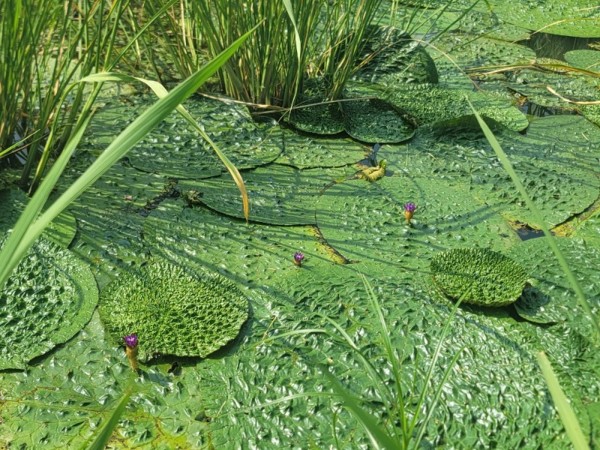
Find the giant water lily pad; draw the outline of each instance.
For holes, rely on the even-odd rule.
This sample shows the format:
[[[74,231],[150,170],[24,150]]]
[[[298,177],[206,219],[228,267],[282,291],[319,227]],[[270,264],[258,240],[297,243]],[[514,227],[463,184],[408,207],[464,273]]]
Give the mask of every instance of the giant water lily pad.
[[[509,250],[508,255],[527,267],[533,279],[532,284],[533,291],[527,296],[536,296],[540,307],[536,313],[540,318],[552,320],[568,320],[571,327],[586,335],[590,334],[590,323],[589,318],[582,318],[582,311],[578,305],[577,298],[553,252],[545,240],[541,238],[525,241]],[[600,296],[600,248],[577,239],[563,238],[554,238],[581,287],[587,300],[592,308],[598,308]]]
[[[283,151],[279,127],[273,123],[256,123],[244,106],[206,98],[194,98],[187,101],[184,106],[215,144],[240,169],[255,167],[273,161]],[[161,174],[165,177],[199,179],[218,175],[226,170],[214,151],[180,114],[174,112],[162,122],[146,137],[129,152],[127,157],[133,166],[144,171]],[[107,111],[101,111],[92,123],[90,136],[83,146],[103,149],[115,134],[114,128],[122,125],[123,116],[127,117],[137,114],[142,108],[156,100],[151,97],[140,97],[133,106],[116,105],[107,107]]]
[[[248,318],[248,300],[233,283],[214,273],[193,273],[180,266],[161,262],[153,262],[138,273],[125,273],[101,292],[100,314],[108,330],[117,341],[128,334],[136,333],[139,339],[139,355],[142,360],[147,360],[155,355],[199,356],[204,357],[217,350],[232,340],[237,336],[242,325]]]
[[[405,32],[393,27],[373,26],[367,29],[365,43],[359,65],[360,69],[355,75],[354,79],[356,80],[382,84],[388,86],[410,83],[437,83],[438,75],[434,62],[422,45]]]
[[[342,179],[353,173],[356,169],[346,167],[326,169],[313,169],[299,170],[286,166],[273,164],[267,167],[262,167],[242,174],[248,192],[250,207],[250,220],[261,223],[287,225],[314,224],[314,199],[324,187],[338,179]],[[228,174],[220,177],[194,182],[189,181],[181,182],[179,187],[183,190],[190,189],[200,192],[202,196],[201,202],[217,211],[235,217],[244,218],[241,198],[238,188]]]
[[[541,212],[546,223],[552,227],[585,210],[597,199],[599,186],[597,163],[598,154],[596,142],[600,141],[600,131],[580,116],[552,116],[535,120],[531,125],[526,135],[507,131],[497,134],[498,139],[530,196]],[[539,225],[516,190],[512,181],[501,165],[492,149],[479,132],[470,134],[464,132],[438,137],[422,133],[407,145],[396,149],[391,146],[383,147],[379,156],[386,159],[390,170],[399,169],[420,177],[432,176],[468,188],[471,194],[510,220],[525,223],[535,228]]]
[[[98,292],[95,280],[89,269],[69,251],[47,239],[39,238],[9,278],[0,294],[0,302],[3,306],[0,315],[0,330],[3,337],[0,347],[0,369],[23,369],[30,360],[47,352],[56,346],[69,340],[89,321],[98,301]]]
[[[18,219],[20,214],[24,209],[29,199],[25,193],[21,190],[15,187],[3,190],[0,190],[0,205],[2,205],[3,213],[0,219],[0,235],[15,225]],[[63,212],[51,222],[45,231],[45,236],[48,237],[66,248],[69,246],[76,234],[76,220],[73,214],[69,212]]]
[[[144,247],[141,232],[144,216],[164,198],[178,193],[174,184],[157,175],[141,172],[121,164],[116,164],[74,202],[69,207],[69,211],[77,217],[78,225],[78,233],[71,250],[89,264],[101,289],[112,280],[124,269],[141,265],[147,258],[147,251]],[[80,174],[81,167],[75,167],[64,175],[63,181],[67,182]]]
[[[489,2],[495,14],[507,22],[532,31],[541,31],[545,33],[576,37],[600,37],[600,12],[597,7],[598,3],[594,0],[537,0],[522,4],[516,9],[512,3],[496,0]]]
[[[426,124],[451,125],[455,127],[466,120],[473,117],[473,113],[466,99],[468,98],[481,115],[503,125],[507,128],[516,131],[520,131],[526,128],[529,124],[524,114],[519,111],[505,94],[481,91],[475,92],[464,89],[453,89],[448,86],[421,84],[410,84],[403,86],[398,86],[385,92],[384,98],[394,105],[414,117],[420,125]]]
[[[444,179],[413,177],[396,169],[392,171],[388,169],[391,174],[374,183],[368,183],[362,180],[351,180],[336,184],[324,191],[317,203],[317,224],[326,242],[348,260],[369,265],[383,264],[389,270],[405,270],[408,266],[413,270],[428,270],[426,264],[430,257],[439,250],[464,246],[471,242],[490,246],[496,249],[501,249],[510,244],[516,237],[494,208],[490,208],[473,198],[467,190],[454,186]],[[404,204],[410,201],[416,203],[417,207],[411,226],[406,224],[404,216]]]
[[[364,145],[347,138],[331,138],[320,136],[301,134],[288,129],[283,129],[284,152],[275,161],[277,164],[288,165],[301,169],[323,167],[338,167],[345,166],[356,163],[364,158],[370,149]]]
[[[444,35],[435,42],[435,46],[446,53],[452,55],[452,60],[462,67],[474,67],[496,65],[513,65],[534,60],[536,56],[535,52],[530,48],[522,45],[473,34],[451,33]]]
[[[564,56],[565,60],[571,65],[582,69],[591,71],[600,72],[600,51],[596,50],[581,49],[579,50],[572,50],[565,53]]]
[[[524,268],[514,261],[500,253],[488,249],[474,248],[463,248],[461,249],[454,249],[436,254],[431,261],[431,266],[432,277],[439,289],[446,295],[455,300],[461,300],[465,303],[494,307],[503,306],[515,302],[523,292],[528,275]]]
[[[533,104],[562,111],[574,111],[581,107],[577,104],[566,102],[554,93],[573,101],[592,102],[598,100],[598,78],[574,69],[569,72],[569,66],[560,61],[541,61],[538,70],[526,67],[511,74],[508,78],[508,87],[525,97]],[[551,92],[548,88],[549,86],[555,93]]]
[[[368,100],[345,101],[341,105],[344,116],[345,130],[350,136],[363,142],[378,143],[397,143],[407,140],[413,136],[414,132],[414,127],[401,112],[385,101],[377,99],[372,99]]]

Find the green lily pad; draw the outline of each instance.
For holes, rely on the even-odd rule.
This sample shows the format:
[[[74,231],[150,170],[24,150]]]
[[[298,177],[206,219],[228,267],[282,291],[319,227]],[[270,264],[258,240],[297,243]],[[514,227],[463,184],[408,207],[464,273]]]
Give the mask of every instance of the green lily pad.
[[[214,273],[193,273],[180,266],[162,262],[153,262],[137,273],[125,273],[102,291],[99,312],[108,332],[118,341],[128,334],[136,333],[139,339],[138,351],[141,360],[147,360],[156,355],[170,355],[206,357],[232,340],[238,335],[241,327],[248,318],[248,300],[233,283]]]
[[[598,97],[598,78],[574,71],[567,73],[559,71],[554,72],[529,69],[521,69],[513,73],[508,80],[508,87],[525,97],[532,104],[561,111],[575,111],[579,109],[585,111],[584,105],[578,105],[567,102],[548,90],[547,86],[551,88],[558,94],[570,100],[577,101],[596,101]],[[555,63],[550,63],[550,68],[558,64],[565,66],[564,62],[559,61]]]
[[[330,102],[324,97],[313,97],[305,100],[297,105],[288,118],[288,122],[298,130],[319,135],[335,135],[343,132],[345,128],[342,112],[338,102]]]
[[[411,83],[437,83],[438,76],[435,64],[423,46],[421,45],[405,32],[393,27],[371,26],[365,33],[367,37],[365,43],[362,56],[359,63],[360,70],[354,75],[354,80],[381,84],[387,86]]]
[[[543,303],[543,310],[538,309],[537,314],[541,319],[553,321],[568,320],[569,326],[588,336],[590,335],[590,325],[589,318],[585,318],[577,305],[578,301],[554,254],[543,238],[525,241],[509,250],[507,254],[528,268],[529,273],[534,280],[533,285],[535,296],[541,298]],[[600,306],[598,299],[600,299],[600,248],[575,239],[565,238],[554,238],[556,242],[568,263],[592,308]]]
[[[556,309],[547,306],[552,302],[551,298],[533,286],[526,286],[519,299],[514,304],[515,310],[520,317],[533,323],[544,324],[554,324],[563,321],[564,317],[558,315]]]
[[[460,249],[454,249],[436,254],[431,261],[431,266],[432,277],[439,289],[447,296],[455,300],[461,300],[466,303],[490,307],[499,307],[514,303],[521,295],[528,277],[527,273],[524,268],[514,261],[500,253],[488,249],[474,248],[464,248]]]
[[[600,72],[600,51],[594,50],[581,49],[579,50],[572,50],[565,53],[564,56],[565,60],[572,66],[591,71]]]
[[[144,218],[163,198],[178,194],[176,186],[157,175],[142,172],[121,164],[116,164],[77,199],[67,210],[77,218],[78,232],[71,249],[75,254],[88,263],[97,280],[101,289],[116,277],[120,272],[140,265],[146,261],[148,256],[141,234]],[[67,183],[79,175],[81,169],[78,164],[84,164],[85,155],[81,155],[81,160],[61,178],[60,183]]]
[[[481,115],[503,125],[507,128],[516,131],[524,130],[529,124],[524,114],[517,109],[506,95],[484,91],[474,92],[463,89],[452,89],[447,86],[422,84],[408,84],[410,85],[399,86],[386,92],[383,98],[415,118],[420,125],[427,124],[435,124],[447,127],[451,125],[454,127],[467,119],[471,119],[473,114],[466,100],[468,98]]]
[[[493,208],[487,207],[475,199],[465,190],[454,186],[443,179],[413,177],[387,165],[389,174],[375,183],[367,183],[362,180],[351,180],[336,184],[325,190],[317,202],[317,225],[327,243],[351,262],[360,262],[377,270],[377,264],[383,264],[390,270],[405,270],[409,267],[413,270],[428,271],[427,260],[439,250],[466,246],[470,241],[482,246],[486,245],[499,250],[510,244],[517,237]],[[405,223],[404,204],[410,201],[418,205],[410,226]]]
[[[16,224],[20,214],[24,209],[29,199],[25,193],[21,190],[16,188],[8,188],[10,189],[0,190],[0,203],[3,209],[3,214],[0,218],[0,234],[1,234]],[[44,232],[44,235],[66,248],[68,247],[75,237],[77,227],[74,215],[68,212],[63,212],[55,219],[49,225]]]
[[[489,2],[495,14],[505,21],[529,30],[565,36],[594,38],[592,37],[600,37],[600,13],[594,0],[537,0],[522,4],[516,9],[513,4],[497,0],[493,0]]]
[[[283,129],[284,152],[274,161],[278,164],[289,165],[299,169],[313,168],[340,167],[356,163],[364,158],[370,149],[365,146],[347,138],[330,138],[319,136],[304,135],[287,129]]]
[[[571,116],[550,116],[534,120],[525,135],[506,131],[497,133],[497,137],[522,182],[548,225],[553,227],[584,211],[597,200],[599,186],[597,162],[598,155],[596,142],[600,142],[600,130],[581,117]],[[391,170],[395,168],[407,171],[417,177],[430,176],[467,187],[472,195],[511,221],[525,223],[534,228],[539,226],[516,190],[510,178],[501,166],[495,154],[480,132],[468,133],[463,132],[438,136],[421,133],[407,145],[393,151],[391,146],[383,147],[379,156],[386,159]],[[553,145],[548,145],[549,138]]]
[[[536,53],[529,47],[511,42],[507,42],[499,39],[476,35],[477,34],[449,33],[436,40],[435,45],[437,48],[452,56],[453,61],[463,67],[471,68],[474,67],[500,65],[515,65],[521,62],[529,62],[536,59]]]
[[[0,348],[0,369],[24,369],[28,362],[70,339],[89,321],[98,301],[98,292],[95,280],[89,269],[69,251],[47,239],[39,238],[11,275],[0,294],[0,302],[3,306],[0,316],[0,328],[3,338]]]
[[[183,105],[202,127],[206,133],[239,169],[251,168],[271,162],[282,152],[282,145],[279,127],[273,123],[256,123],[245,107],[227,102],[204,98],[192,98]],[[129,152],[127,157],[133,166],[143,171],[160,174],[166,177],[189,179],[200,179],[219,175],[226,170],[214,151],[194,129],[175,111]],[[144,96],[137,99],[133,107],[120,104],[109,106],[95,117],[90,128],[90,135],[82,145],[82,148],[102,150],[115,134],[114,128],[122,126],[123,118],[133,116],[147,104],[154,102],[155,98]]]
[[[255,222],[284,225],[295,225],[314,224],[314,199],[324,187],[338,179],[343,178],[356,171],[351,168],[339,168],[298,170],[287,166],[273,164],[267,167],[261,167],[242,174],[248,192],[250,207],[250,220]],[[202,203],[214,210],[233,217],[244,218],[243,214],[241,196],[237,187],[229,175],[223,175],[216,178],[195,181],[181,181],[180,186],[181,190],[192,189],[202,194]]]
[[[391,105],[382,100],[376,99],[360,100],[343,102],[341,105],[344,116],[345,130],[350,136],[363,142],[378,143],[398,143],[410,139],[414,133],[414,128],[404,115]]]

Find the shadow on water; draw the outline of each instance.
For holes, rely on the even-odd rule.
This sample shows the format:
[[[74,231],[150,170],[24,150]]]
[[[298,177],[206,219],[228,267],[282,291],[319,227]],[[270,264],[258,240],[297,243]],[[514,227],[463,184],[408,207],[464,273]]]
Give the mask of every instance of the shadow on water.
[[[532,33],[529,39],[517,42],[517,43],[528,47],[535,51],[537,57],[544,58],[550,58],[564,60],[564,54],[569,51],[584,49],[589,49],[589,44],[595,41],[591,38],[581,38],[542,33]]]

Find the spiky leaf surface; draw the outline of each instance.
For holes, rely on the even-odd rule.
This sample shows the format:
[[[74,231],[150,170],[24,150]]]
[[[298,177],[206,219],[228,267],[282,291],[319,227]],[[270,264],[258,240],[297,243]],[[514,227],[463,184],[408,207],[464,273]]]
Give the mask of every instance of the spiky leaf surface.
[[[86,265],[75,257],[71,252],[44,238],[39,238],[11,275],[0,294],[0,332],[3,337],[0,343],[0,369],[23,369],[30,360],[47,352],[56,346],[69,340],[89,321],[98,301],[98,292],[94,277]]]
[[[233,283],[218,275],[209,273],[195,274],[179,266],[162,262],[153,262],[138,273],[126,273],[101,292],[100,314],[108,330],[117,341],[124,336],[134,333],[138,334],[140,359],[146,360],[155,355],[197,356],[204,357],[228,343],[237,336],[242,325],[248,319],[248,302],[246,298]]]
[[[467,248],[463,249],[454,249],[437,254],[431,261],[432,278],[444,294],[455,300],[462,299],[463,302],[482,306],[503,306],[515,302],[521,294],[527,281],[528,275],[524,268],[506,256],[488,249]]]
[[[283,151],[279,128],[270,123],[258,123],[254,122],[247,109],[243,106],[205,98],[192,98],[183,105],[213,141],[239,169],[255,167],[273,161]],[[208,143],[178,113],[174,112],[129,152],[128,159],[134,167],[144,171],[158,173],[167,177],[191,179],[200,179],[218,175],[226,170]],[[87,140],[83,144],[83,148],[102,150],[125,124],[122,117],[133,117],[154,101],[151,96],[133,97],[133,104],[125,106],[121,103],[106,106],[93,120]]]

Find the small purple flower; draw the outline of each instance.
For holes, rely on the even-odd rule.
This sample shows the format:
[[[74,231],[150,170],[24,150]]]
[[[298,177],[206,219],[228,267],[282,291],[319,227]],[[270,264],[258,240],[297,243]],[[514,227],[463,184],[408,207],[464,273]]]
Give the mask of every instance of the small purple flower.
[[[137,347],[138,343],[138,338],[137,334],[134,333],[123,337],[124,342],[127,347],[132,349]]]
[[[410,224],[412,218],[416,209],[416,207],[415,203],[411,202],[407,202],[404,206],[404,214],[407,224],[411,225]]]
[[[303,261],[305,258],[304,254],[300,252],[296,252],[294,255],[294,264],[298,266],[301,266]]]
[[[416,208],[416,207],[415,203],[411,202],[409,202],[404,205],[405,212],[411,213],[412,214],[415,212]]]

